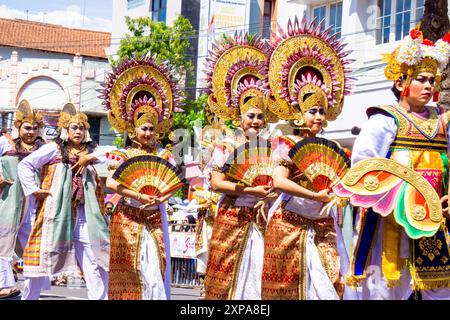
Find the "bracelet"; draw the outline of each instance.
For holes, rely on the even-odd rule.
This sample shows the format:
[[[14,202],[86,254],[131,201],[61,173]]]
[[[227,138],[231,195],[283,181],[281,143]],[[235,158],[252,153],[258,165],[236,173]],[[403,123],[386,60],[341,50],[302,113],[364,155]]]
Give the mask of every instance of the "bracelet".
[[[141,194],[139,193],[137,193],[138,197],[136,200],[139,201],[141,200]]]
[[[310,200],[314,200],[315,198],[315,193],[313,193],[313,194],[310,199]]]

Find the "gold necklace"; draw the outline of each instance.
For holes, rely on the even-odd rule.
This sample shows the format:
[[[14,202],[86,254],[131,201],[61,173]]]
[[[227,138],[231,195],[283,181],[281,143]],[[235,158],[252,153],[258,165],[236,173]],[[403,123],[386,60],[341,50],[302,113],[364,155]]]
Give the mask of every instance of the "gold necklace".
[[[35,146],[33,142],[33,144],[28,144],[23,141],[21,141],[20,146],[22,149],[28,152],[30,152],[34,147]]]
[[[68,152],[70,155],[78,157],[79,156],[85,154],[87,154],[86,145],[82,144],[78,145],[80,146],[73,146],[69,145],[68,148]]]

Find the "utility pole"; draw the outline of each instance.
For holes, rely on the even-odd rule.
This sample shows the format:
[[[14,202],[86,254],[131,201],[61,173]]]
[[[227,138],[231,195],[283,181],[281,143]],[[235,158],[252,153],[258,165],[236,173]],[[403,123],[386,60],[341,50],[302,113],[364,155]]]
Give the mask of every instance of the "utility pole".
[[[420,28],[424,34],[424,38],[429,39],[434,42],[443,37],[450,29],[450,22],[448,16],[448,0],[426,0],[424,5],[425,7],[424,14],[421,20],[421,24]],[[450,109],[450,92],[449,63],[442,74],[441,91],[439,105],[446,109]]]

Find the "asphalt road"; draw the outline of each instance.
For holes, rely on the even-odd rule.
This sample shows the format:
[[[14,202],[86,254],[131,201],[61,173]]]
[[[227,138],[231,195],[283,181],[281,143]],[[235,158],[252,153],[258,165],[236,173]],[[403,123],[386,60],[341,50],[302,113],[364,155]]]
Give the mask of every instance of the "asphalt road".
[[[79,281],[75,283],[70,283],[65,286],[52,286],[50,290],[41,292],[40,300],[87,300],[87,290],[85,284]],[[188,288],[172,287],[171,300],[198,300],[200,293],[200,288]],[[17,287],[22,290],[24,282],[20,275],[17,283]],[[21,296],[19,296],[9,299],[12,300],[20,300]]]

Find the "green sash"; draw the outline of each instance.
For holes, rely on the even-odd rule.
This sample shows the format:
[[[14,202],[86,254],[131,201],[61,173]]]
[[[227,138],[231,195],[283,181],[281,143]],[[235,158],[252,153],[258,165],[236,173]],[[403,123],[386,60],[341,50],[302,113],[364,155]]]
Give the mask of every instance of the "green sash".
[[[7,184],[3,189],[0,198],[0,256],[5,257],[12,257],[14,253],[14,250],[21,217],[23,202],[23,193],[17,173],[18,158],[13,156],[4,156],[0,158],[0,163],[2,170],[4,179],[14,182],[12,185]]]

